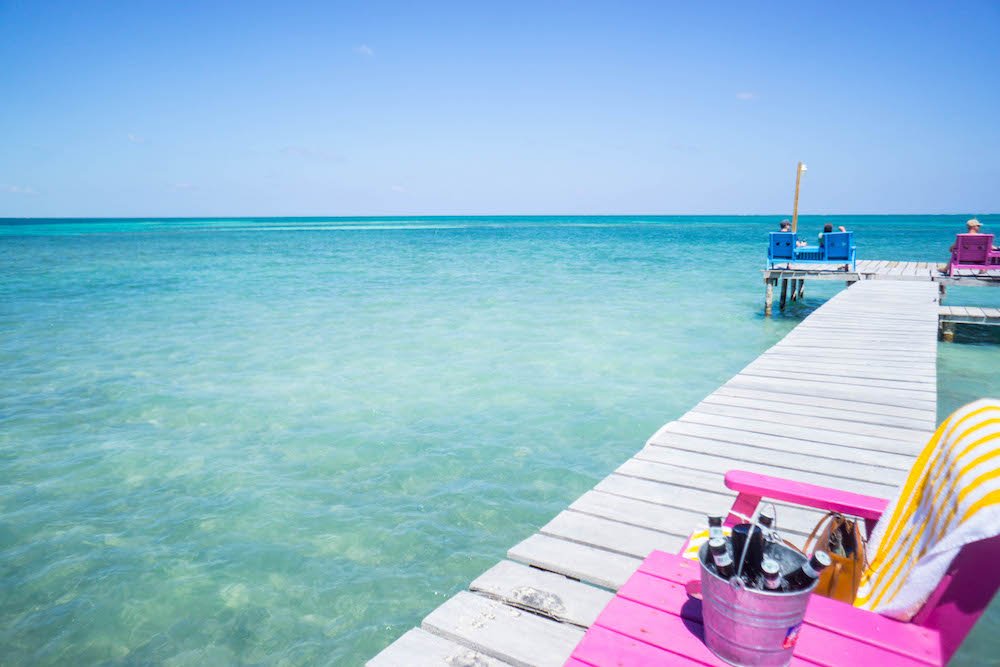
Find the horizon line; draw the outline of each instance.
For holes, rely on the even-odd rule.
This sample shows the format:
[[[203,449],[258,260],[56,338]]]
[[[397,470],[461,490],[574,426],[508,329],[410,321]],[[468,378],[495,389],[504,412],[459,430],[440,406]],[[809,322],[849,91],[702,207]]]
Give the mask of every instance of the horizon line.
[[[151,215],[125,216],[116,215],[104,216],[0,216],[0,221],[53,220],[77,221],[90,220],[202,220],[247,219],[334,219],[338,218],[353,219],[414,218],[485,218],[508,217],[537,218],[580,217],[600,218],[627,217],[782,217],[792,218],[789,214],[780,213],[628,213],[509,213],[467,214],[461,213],[433,214],[411,213],[312,215],[296,215],[292,214],[272,215]],[[971,213],[967,212],[871,213],[856,212],[846,213],[827,213],[800,213],[798,218],[809,217],[839,217],[854,216],[877,217],[906,216],[975,216],[983,217],[1000,215],[1000,212]]]

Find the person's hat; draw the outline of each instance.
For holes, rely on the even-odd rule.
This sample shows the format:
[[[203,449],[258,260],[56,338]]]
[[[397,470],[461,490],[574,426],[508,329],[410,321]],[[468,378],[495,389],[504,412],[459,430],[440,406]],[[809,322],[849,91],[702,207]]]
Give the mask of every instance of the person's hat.
[[[982,226],[980,222],[976,219],[974,218],[967,221],[967,227],[971,229],[972,228],[978,228]]]

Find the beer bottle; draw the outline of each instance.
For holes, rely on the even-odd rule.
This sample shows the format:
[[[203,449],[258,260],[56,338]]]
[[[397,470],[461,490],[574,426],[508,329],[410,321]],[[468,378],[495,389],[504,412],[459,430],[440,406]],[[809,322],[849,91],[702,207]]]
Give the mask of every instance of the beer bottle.
[[[765,557],[761,564],[762,585],[761,588],[766,591],[780,591],[782,587],[783,581],[778,562],[770,558]]]
[[[740,573],[750,586],[756,581],[763,556],[764,542],[763,534],[760,527],[749,523],[742,523],[733,527],[731,535],[733,546],[733,558],[738,566],[745,547],[746,555],[743,559],[743,564]]]
[[[716,538],[709,541],[709,551],[717,572],[720,577],[728,580],[735,574],[735,570],[732,556],[728,553],[725,540],[721,538]]]
[[[709,535],[709,539],[723,538],[724,536],[722,528],[723,519],[719,516],[708,516]]]
[[[808,588],[819,576],[821,571],[825,568],[830,565],[831,561],[829,556],[825,551],[817,550],[813,554],[801,567],[788,574],[785,578],[786,583],[790,591],[802,590]]]

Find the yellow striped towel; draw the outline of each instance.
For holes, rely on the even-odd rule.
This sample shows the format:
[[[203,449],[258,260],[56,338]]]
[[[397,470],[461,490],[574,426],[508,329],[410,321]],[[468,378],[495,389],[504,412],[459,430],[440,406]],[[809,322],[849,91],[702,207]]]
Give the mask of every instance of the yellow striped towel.
[[[868,546],[869,563],[862,577],[854,605],[902,620],[910,620],[919,610],[938,584],[962,546],[1000,533],[1000,402],[993,399],[982,399],[958,409],[943,422],[919,455],[897,495],[889,504],[874,530]]]
[[[709,540],[709,531],[707,527],[702,528],[698,528],[689,536],[687,544],[682,553],[682,557],[692,560],[699,560],[698,552],[701,546]],[[722,529],[725,537],[731,536],[731,529],[723,525]]]

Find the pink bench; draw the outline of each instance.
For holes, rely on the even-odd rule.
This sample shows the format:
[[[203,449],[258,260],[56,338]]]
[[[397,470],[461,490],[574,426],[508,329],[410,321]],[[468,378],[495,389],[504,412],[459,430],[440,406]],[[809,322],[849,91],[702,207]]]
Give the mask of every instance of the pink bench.
[[[884,667],[903,665],[945,665],[991,600],[1000,583],[1000,536],[965,546],[921,612],[908,624],[816,595],[811,598],[794,653],[792,665],[878,665]],[[597,618],[566,663],[567,667],[682,665],[725,665],[704,645],[700,601],[687,595],[686,585],[701,578],[697,562],[654,550]],[[847,513],[875,523],[888,502],[882,499],[740,471],[730,471],[726,476],[726,485],[739,493],[732,510],[752,514],[762,497]],[[736,524],[736,516],[730,513],[726,525]]]

